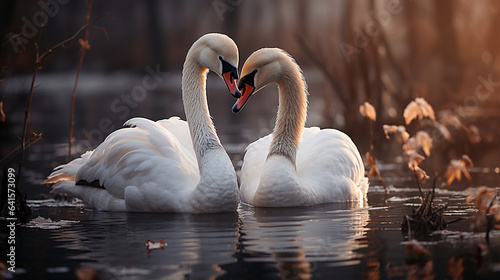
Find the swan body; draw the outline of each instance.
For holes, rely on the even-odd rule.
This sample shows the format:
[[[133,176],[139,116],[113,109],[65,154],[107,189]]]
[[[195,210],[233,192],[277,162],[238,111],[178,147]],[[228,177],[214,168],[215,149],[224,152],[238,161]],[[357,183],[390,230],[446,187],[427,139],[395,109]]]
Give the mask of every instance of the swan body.
[[[208,213],[234,211],[238,202],[236,175],[230,159],[219,141],[209,114],[205,91],[206,72],[212,70],[221,76],[234,96],[239,96],[235,80],[237,79],[238,50],[234,42],[227,36],[220,34],[207,34],[198,39],[189,50],[183,67],[182,84],[182,95],[187,122],[175,117],[155,122],[144,118],[132,118],[125,123],[126,127],[113,132],[95,149],[68,163],[57,168],[44,183],[54,183],[53,191],[67,194],[81,199],[93,208],[109,211]]]
[[[307,89],[301,70],[292,57],[282,50],[275,48],[265,48],[255,52],[248,58],[243,67],[239,86],[242,95],[233,107],[233,112],[239,112],[254,93],[269,84],[277,83],[279,91],[279,100],[278,115],[273,133],[250,144],[246,149],[240,176],[240,201],[256,206],[267,207],[284,207],[313,205],[331,202],[365,201],[369,182],[364,175],[364,166],[357,147],[347,135],[335,129],[321,129],[317,127],[304,128],[307,112]]]

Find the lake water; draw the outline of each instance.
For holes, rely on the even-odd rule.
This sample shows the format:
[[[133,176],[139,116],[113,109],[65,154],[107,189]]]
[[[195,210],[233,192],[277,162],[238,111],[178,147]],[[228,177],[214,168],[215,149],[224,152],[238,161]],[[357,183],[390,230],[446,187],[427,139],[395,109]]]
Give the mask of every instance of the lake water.
[[[422,242],[431,253],[417,262],[405,249],[405,238],[400,229],[403,215],[410,213],[415,206],[417,190],[408,183],[391,189],[387,196],[381,187],[371,186],[366,205],[330,204],[309,207],[287,208],[256,208],[242,204],[235,213],[204,215],[99,212],[86,208],[79,201],[57,202],[51,199],[30,201],[34,217],[78,221],[55,229],[17,227],[16,275],[6,274],[4,278],[27,279],[77,279],[77,277],[98,275],[98,278],[79,278],[84,279],[451,279],[449,270],[451,260],[462,260],[462,274],[465,279],[500,279],[500,232],[493,231],[491,244],[481,256],[477,246],[484,246],[484,234],[469,232],[470,217],[474,212],[473,206],[464,204],[465,195],[460,191],[438,190],[436,204],[447,203],[446,219],[450,221],[459,218],[463,220],[452,224],[441,235]],[[148,250],[145,243],[148,239],[155,242],[162,240],[167,244],[163,249]]]
[[[377,182],[372,182],[366,202],[359,204],[329,204],[310,207],[286,208],[256,208],[241,204],[235,213],[204,215],[101,212],[86,208],[80,201],[58,201],[48,198],[48,187],[40,185],[40,181],[57,165],[65,162],[65,146],[67,103],[58,95],[46,88],[42,77],[37,95],[34,100],[30,129],[45,132],[44,140],[29,149],[24,171],[22,191],[28,194],[29,203],[33,211],[31,218],[40,217],[53,219],[56,228],[41,228],[21,226],[16,228],[16,274],[2,270],[0,278],[11,279],[272,279],[452,279],[460,275],[465,279],[500,279],[500,231],[492,231],[491,245],[485,245],[484,233],[470,233],[471,216],[475,213],[473,206],[465,203],[464,188],[484,184],[491,186],[498,183],[498,170],[478,168],[472,169],[473,183],[464,182],[451,188],[438,189],[435,201],[437,205],[448,204],[445,214],[446,221],[460,220],[422,243],[431,253],[417,259],[405,249],[406,239],[400,229],[403,216],[411,213],[419,201],[415,183],[395,164],[381,165],[383,174],[391,175],[385,178],[391,190],[387,195]],[[178,98],[153,92],[140,106],[129,108],[129,116],[110,111],[110,104],[119,98],[119,94],[93,94],[89,88],[77,100],[77,114],[75,155],[98,139],[103,131],[95,130],[91,139],[84,139],[85,133],[98,126],[103,117],[109,118],[115,126],[119,126],[124,118],[140,115],[154,119],[182,114],[182,106]],[[254,101],[264,105],[248,106],[237,118],[230,113],[233,99],[209,97],[212,114],[222,141],[237,167],[240,163],[245,144],[270,131],[277,99],[274,93],[270,102]],[[7,114],[19,124],[8,127],[8,133],[19,135],[20,114]],[[154,242],[165,241],[163,249],[148,250],[144,243],[149,239]],[[136,81],[131,79],[126,85],[117,83],[114,91],[126,93]],[[12,89],[6,100],[24,104]],[[14,139],[1,148],[3,153],[18,141]],[[3,241],[0,247],[3,261],[8,249]],[[97,84],[83,79],[81,85]],[[257,107],[269,114],[255,113]],[[2,231],[2,241],[7,234]]]

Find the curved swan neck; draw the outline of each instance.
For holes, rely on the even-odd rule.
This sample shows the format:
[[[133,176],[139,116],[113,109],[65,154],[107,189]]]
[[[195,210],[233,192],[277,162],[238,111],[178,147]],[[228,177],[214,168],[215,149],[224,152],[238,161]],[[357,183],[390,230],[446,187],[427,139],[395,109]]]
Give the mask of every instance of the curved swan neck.
[[[307,114],[307,90],[305,81],[298,65],[294,62],[290,61],[289,66],[283,69],[283,73],[280,79],[277,83],[279,91],[279,104],[276,122],[273,133],[273,138],[268,156],[276,154],[285,156],[290,159],[293,164],[295,164],[297,150],[301,141]]]
[[[218,137],[208,109],[205,86],[208,69],[204,67],[195,59],[196,55],[190,49],[183,67],[182,80],[182,96],[186,117],[189,127],[191,136],[198,161],[202,158],[207,150],[222,147]]]

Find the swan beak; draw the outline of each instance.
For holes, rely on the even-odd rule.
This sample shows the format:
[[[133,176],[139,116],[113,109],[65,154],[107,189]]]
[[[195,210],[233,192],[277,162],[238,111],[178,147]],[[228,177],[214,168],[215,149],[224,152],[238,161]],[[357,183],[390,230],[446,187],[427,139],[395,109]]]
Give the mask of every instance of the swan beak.
[[[234,77],[234,75],[232,71],[228,72],[227,72],[222,75],[225,82],[231,94],[234,98],[239,98],[241,95],[240,91],[238,90],[237,81]]]
[[[233,113],[237,113],[241,110],[248,100],[250,96],[254,93],[255,87],[252,86],[247,83],[244,83],[244,84],[241,96],[233,106],[232,109]]]

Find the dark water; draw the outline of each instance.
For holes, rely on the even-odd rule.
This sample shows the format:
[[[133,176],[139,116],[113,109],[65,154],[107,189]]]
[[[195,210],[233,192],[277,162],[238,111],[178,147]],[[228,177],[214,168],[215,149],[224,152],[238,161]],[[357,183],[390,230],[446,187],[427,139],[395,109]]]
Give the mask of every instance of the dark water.
[[[448,205],[445,215],[446,221],[461,220],[450,225],[446,230],[421,243],[431,252],[418,260],[405,250],[406,239],[400,229],[403,216],[412,212],[419,200],[415,184],[399,164],[380,166],[391,191],[387,196],[377,182],[372,182],[366,204],[331,204],[309,207],[270,209],[241,205],[236,213],[200,215],[128,213],[109,213],[88,209],[80,202],[64,202],[47,199],[49,188],[40,184],[53,167],[66,161],[67,146],[65,142],[66,136],[69,97],[61,94],[62,90],[42,77],[34,100],[30,130],[45,133],[44,139],[32,147],[27,153],[21,190],[28,195],[33,212],[31,218],[42,217],[52,219],[58,225],[64,220],[76,221],[57,228],[47,229],[23,227],[16,227],[16,273],[2,272],[0,279],[156,279],[451,279],[459,274],[465,279],[500,279],[500,231],[492,231],[491,245],[485,245],[485,233],[471,233],[469,227],[474,210],[472,205],[465,203],[464,188],[484,184],[491,186],[498,184],[499,169],[478,167],[472,170],[473,183],[461,183],[452,188],[439,188],[435,200],[437,204]],[[112,77],[82,79],[81,84],[91,88],[83,89],[77,100],[74,155],[96,145],[108,132],[98,127],[104,118],[109,118],[113,126],[118,127],[128,118],[138,116],[158,119],[175,115],[184,116],[178,87],[169,84],[180,85],[180,76],[168,75],[170,82],[161,86],[135,107],[129,105],[127,114],[110,110],[111,104],[141,81],[141,77],[125,80],[120,77],[114,85]],[[274,93],[267,98],[255,96],[253,101],[261,106],[249,106],[237,117],[231,114],[230,109],[234,100],[225,95],[209,94],[209,104],[219,134],[235,165],[239,166],[243,150],[248,142],[270,132],[277,99]],[[20,97],[25,83],[21,79],[8,82],[10,94],[5,95],[7,122],[0,125],[2,133],[2,155],[19,142],[14,136],[20,134],[22,110],[13,111],[14,104],[21,108],[25,101]],[[2,226],[0,253],[4,265],[8,249],[5,242],[7,234]],[[148,250],[144,243],[148,240],[155,241],[165,240],[166,246],[162,249]],[[222,85],[209,78],[209,92],[226,90]],[[92,92],[93,88],[108,88],[111,82],[114,87],[107,92]],[[72,83],[68,82],[64,89],[70,92]],[[112,81],[102,86],[101,82],[107,79]],[[310,110],[310,119],[314,119],[314,110]],[[453,266],[454,261],[462,264]]]
[[[369,193],[367,205],[330,204],[310,207],[267,209],[241,205],[236,213],[201,215],[130,213],[110,213],[91,210],[76,202],[30,201],[35,217],[40,216],[57,220],[70,220],[79,222],[56,229],[17,227],[16,274],[5,274],[4,278],[27,279],[75,279],[77,275],[96,275],[102,279],[452,279],[447,267],[451,259],[462,259],[463,276],[467,279],[500,279],[500,233],[494,230],[491,244],[482,255],[478,253],[478,244],[484,244],[484,234],[469,232],[470,217],[474,211],[471,205],[464,204],[465,197],[461,191],[439,190],[436,202],[449,204],[446,214],[447,221],[463,218],[459,222],[451,224],[447,230],[429,241],[422,242],[431,253],[418,261],[405,251],[405,239],[400,230],[402,215],[411,213],[417,194],[416,188],[391,188],[390,195],[385,195],[380,187],[373,186]],[[167,245],[162,249],[148,250],[145,245],[147,239],[154,241],[164,240]]]

